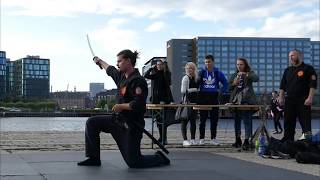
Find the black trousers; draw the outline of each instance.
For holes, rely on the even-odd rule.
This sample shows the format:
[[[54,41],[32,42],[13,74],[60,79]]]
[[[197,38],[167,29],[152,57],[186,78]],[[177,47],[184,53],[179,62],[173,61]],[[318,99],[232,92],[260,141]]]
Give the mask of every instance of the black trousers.
[[[167,142],[167,126],[168,122],[166,121],[168,121],[167,117],[168,113],[168,109],[164,108],[163,110],[155,110],[154,113],[158,129],[159,135],[159,142],[163,144],[163,143]],[[163,115],[162,113],[161,111],[163,111]],[[162,114],[163,116],[163,117],[161,116]],[[163,123],[164,125],[164,126],[162,125]]]
[[[296,119],[298,118],[302,129],[302,133],[311,132],[311,106],[305,106],[304,103],[305,99],[298,99],[286,98],[285,100],[284,121],[284,135],[283,140],[290,140],[294,141],[295,130],[296,126]]]
[[[98,158],[100,159],[100,132],[110,133],[113,136],[126,163],[130,168],[142,168],[160,166],[163,161],[162,157],[155,155],[142,155],[140,149],[140,144],[142,137],[142,131],[129,126],[127,128],[121,124],[111,115],[102,115],[89,118],[86,123],[85,136],[85,149],[87,157]]]
[[[282,117],[282,112],[276,111],[273,112],[274,116],[273,118],[274,122],[274,127],[276,131],[278,131],[278,127],[282,133],[283,130],[280,122],[281,115]]]
[[[187,140],[187,125],[189,121],[190,123],[190,129],[191,139],[195,139],[196,127],[196,121],[197,111],[190,109],[191,111],[191,116],[186,120],[181,122],[181,127],[182,135],[184,140]]]
[[[209,111],[201,110],[200,113],[200,124],[199,128],[200,134],[200,139],[204,139],[205,137],[205,131],[206,121],[208,117],[208,113],[210,113],[210,121],[211,139],[212,139],[216,138],[218,121],[219,117],[219,108],[211,108],[213,109]],[[199,97],[200,97],[199,102],[199,104],[204,105],[215,105],[219,104],[218,99],[218,93],[208,93],[200,92]]]

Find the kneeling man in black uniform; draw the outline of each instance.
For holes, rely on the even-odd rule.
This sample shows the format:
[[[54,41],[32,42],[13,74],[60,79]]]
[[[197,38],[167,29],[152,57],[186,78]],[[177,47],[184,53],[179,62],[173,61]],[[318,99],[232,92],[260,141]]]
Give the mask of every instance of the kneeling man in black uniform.
[[[139,73],[138,69],[134,68],[138,54],[137,51],[133,52],[130,50],[123,50],[117,54],[117,64],[118,70],[113,66],[110,65],[97,57],[94,58],[94,62],[102,68],[105,69],[107,74],[112,77],[118,88],[118,93],[117,102],[112,109],[116,113],[113,115],[103,115],[91,117],[86,121],[85,138],[85,142],[86,146],[85,150],[87,159],[77,164],[80,166],[101,166],[100,155],[100,132],[111,133],[116,142],[125,161],[130,168],[143,168],[159,166],[169,165],[170,161],[161,151],[157,151],[154,155],[142,155],[140,149],[140,144],[143,134],[144,120],[144,115],[146,108],[146,100],[148,92],[146,80]]]

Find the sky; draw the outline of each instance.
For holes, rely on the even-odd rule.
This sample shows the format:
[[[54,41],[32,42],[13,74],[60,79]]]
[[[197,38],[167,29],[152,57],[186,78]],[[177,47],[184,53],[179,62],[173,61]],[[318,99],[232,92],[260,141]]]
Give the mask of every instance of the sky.
[[[199,36],[209,36],[256,37],[286,37],[309,38],[313,41],[320,41],[320,0],[306,0],[300,1],[284,0],[163,0],[0,0],[1,9],[0,28],[0,51],[6,51],[8,59],[15,60],[31,55],[38,55],[42,58],[50,58],[50,82],[53,92],[60,91],[73,90],[75,86],[77,91],[89,91],[89,82],[101,82],[105,84],[105,89],[111,89],[116,87],[111,78],[106,75],[105,71],[100,70],[92,61],[92,56],[88,47],[86,36],[88,34],[95,54],[111,65],[116,65],[116,54],[123,49],[137,50],[141,54],[136,66],[141,71],[143,64],[154,56],[166,56],[166,42],[171,39],[180,38],[193,38]]]

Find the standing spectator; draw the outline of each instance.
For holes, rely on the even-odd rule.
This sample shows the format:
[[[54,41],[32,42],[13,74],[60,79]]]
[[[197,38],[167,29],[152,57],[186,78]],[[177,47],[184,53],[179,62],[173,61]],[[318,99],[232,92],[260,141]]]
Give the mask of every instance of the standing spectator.
[[[171,83],[171,74],[167,66],[165,65],[164,60],[160,59],[162,60],[158,60],[156,66],[151,67],[145,74],[144,77],[152,80],[152,88],[151,103],[156,104],[168,104],[172,102],[173,102],[172,94],[171,91],[170,87]],[[159,112],[156,113],[157,128],[158,127],[160,137],[159,140],[163,144],[167,144],[167,128],[165,125],[163,130],[162,128],[162,124],[166,119],[166,113],[163,113],[165,117],[161,117]]]
[[[312,136],[311,125],[311,106],[313,102],[314,95],[317,87],[317,75],[313,67],[303,62],[301,52],[295,49],[289,52],[289,61],[292,66],[287,67],[284,72],[282,78],[280,86],[279,104],[282,105],[284,104],[284,136],[282,141],[294,141],[295,130],[296,124],[296,120],[298,117],[304,136],[308,139]]]
[[[185,70],[186,74],[185,75],[182,79],[181,88],[181,92],[185,98],[186,98],[189,103],[197,103],[197,98],[198,86],[196,82],[197,76],[197,69],[196,65],[192,62],[188,62],[185,66]],[[191,114],[186,121],[182,121],[181,126],[182,135],[184,140],[183,142],[183,146],[187,146],[194,145],[196,144],[195,140],[196,126],[196,120],[197,112],[193,110],[192,110]],[[191,139],[189,142],[187,139],[187,131],[186,127],[188,122],[190,122],[190,127]]]
[[[275,131],[274,129],[273,134],[281,134],[283,130],[280,122],[280,118],[282,117],[283,112],[283,108],[279,105],[277,97],[279,96],[277,91],[273,91],[272,93],[271,106],[271,115],[274,121],[274,125]],[[278,127],[281,130],[279,131],[278,132]]]
[[[236,62],[236,73],[232,74],[229,80],[231,93],[230,97],[230,101],[233,103],[245,105],[246,104],[256,104],[257,102],[255,94],[252,85],[253,82],[257,82],[260,78],[251,69],[248,62],[245,58],[238,58]],[[234,117],[235,121],[234,125],[235,131],[235,136],[236,142],[231,146],[236,147],[241,147],[242,144],[244,150],[248,150],[250,146],[249,139],[252,135],[252,116],[253,112],[250,110],[237,110],[237,108],[234,112]],[[244,123],[245,129],[245,139],[243,145],[241,139],[241,120],[242,118]]]
[[[228,82],[224,74],[216,68],[214,66],[214,57],[211,55],[207,55],[205,58],[205,68],[199,72],[199,77],[198,81],[200,89],[199,96],[199,104],[206,105],[215,105],[219,104],[218,99],[219,94],[220,90],[219,85],[220,81],[223,85],[222,91],[224,94],[228,88]],[[213,108],[209,111],[205,110],[200,110],[200,128],[199,126],[200,134],[200,138],[199,145],[205,144],[205,129],[206,121],[208,117],[208,113],[210,113],[210,119],[211,141],[212,145],[219,145],[217,138],[216,140],[218,118],[219,112],[219,108]]]

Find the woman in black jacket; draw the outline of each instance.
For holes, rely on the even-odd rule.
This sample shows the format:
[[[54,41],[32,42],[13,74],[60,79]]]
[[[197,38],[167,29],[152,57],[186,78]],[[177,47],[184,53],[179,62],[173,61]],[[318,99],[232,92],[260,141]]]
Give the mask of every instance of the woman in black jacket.
[[[158,60],[156,66],[151,67],[145,74],[144,77],[148,79],[151,79],[152,92],[150,101],[154,104],[168,104],[172,102],[173,102],[172,94],[171,91],[170,87],[171,83],[171,73],[168,68],[165,61],[163,60]],[[162,124],[161,123],[167,118],[161,118],[160,113],[156,113],[157,117],[156,115],[157,127],[158,127],[160,136],[159,141],[163,143],[163,144],[167,144],[167,139],[166,135],[167,129],[165,125],[163,130],[162,128]],[[163,115],[166,116],[166,113]]]

